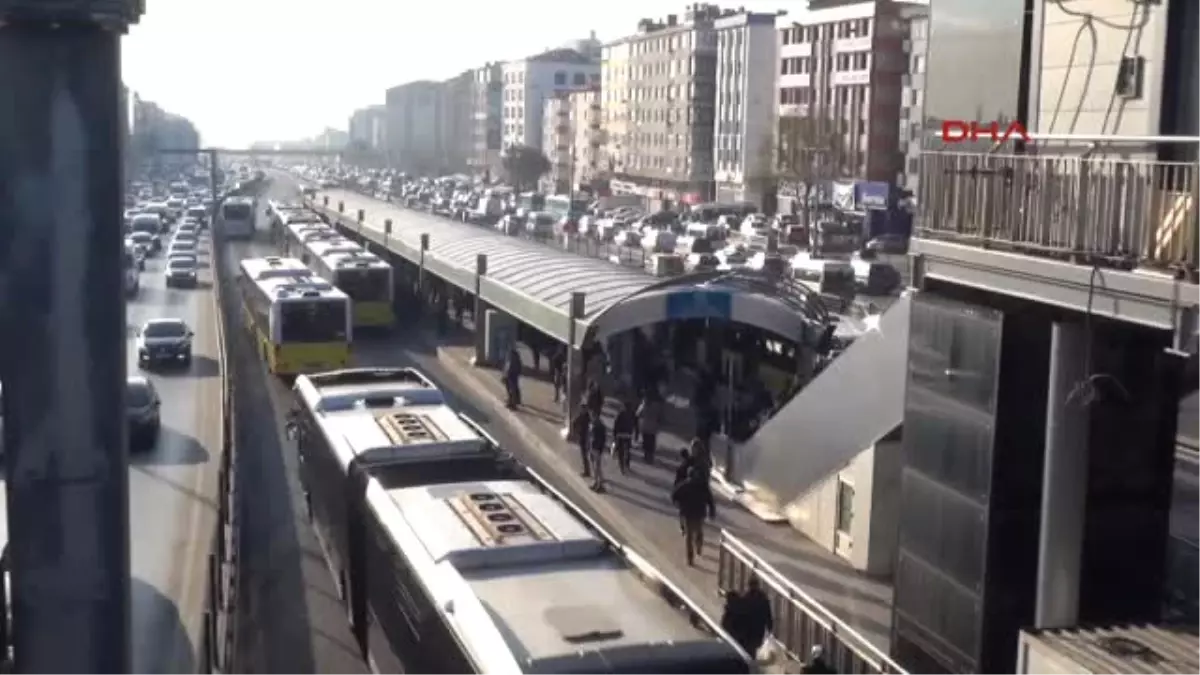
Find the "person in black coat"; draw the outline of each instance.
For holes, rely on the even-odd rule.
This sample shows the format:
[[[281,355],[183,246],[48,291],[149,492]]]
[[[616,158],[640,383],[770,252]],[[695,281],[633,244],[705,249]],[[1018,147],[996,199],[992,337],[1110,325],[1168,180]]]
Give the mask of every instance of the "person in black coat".
[[[738,601],[739,605],[735,614],[735,630],[729,631],[750,656],[756,656],[765,641],[767,635],[773,628],[773,618],[770,602],[760,585],[758,578],[753,576],[748,580],[746,589],[740,596]]]
[[[687,480],[675,487],[671,499],[677,507],[684,524],[685,551],[688,565],[695,565],[695,556],[703,551],[705,516],[715,519],[715,503],[706,473],[698,466],[692,468]]]
[[[591,475],[591,459],[589,450],[591,438],[591,413],[586,407],[580,406],[570,424],[570,436],[577,444],[580,452],[581,462],[581,476],[588,479]]]
[[[596,415],[591,415],[589,443],[590,459],[593,481],[591,489],[597,492],[605,492],[603,472],[603,455],[607,448],[608,441],[607,432],[603,419]]]

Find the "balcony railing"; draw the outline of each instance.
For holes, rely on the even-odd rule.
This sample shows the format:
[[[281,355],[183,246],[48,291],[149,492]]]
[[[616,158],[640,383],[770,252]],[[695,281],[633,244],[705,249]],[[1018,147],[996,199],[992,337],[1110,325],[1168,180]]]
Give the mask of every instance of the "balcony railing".
[[[1079,152],[1070,152],[1069,144],[1056,146],[1037,138],[1034,150],[1025,154],[978,153],[925,150],[921,154],[918,236],[1002,249],[1032,255],[1056,257],[1084,264],[1102,264],[1124,269],[1149,268],[1193,276],[1197,266],[1197,217],[1200,200],[1200,173],[1196,162],[1167,162],[1135,158],[1098,142]]]

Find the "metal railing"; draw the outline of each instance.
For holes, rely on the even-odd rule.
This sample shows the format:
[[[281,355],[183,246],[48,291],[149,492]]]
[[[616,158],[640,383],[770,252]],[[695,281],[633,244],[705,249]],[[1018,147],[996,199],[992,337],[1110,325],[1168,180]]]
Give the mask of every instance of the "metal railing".
[[[719,550],[717,578],[719,592],[743,591],[750,576],[756,576],[770,601],[774,625],[771,638],[794,659],[804,661],[813,646],[822,645],[825,659],[835,672],[865,674],[888,673],[902,674],[907,672],[880,649],[783,575],[734,535],[722,529]]]
[[[215,318],[218,334],[218,352],[223,378],[221,409],[222,428],[220,462],[218,474],[217,523],[207,560],[205,604],[198,673],[234,672],[233,660],[236,652],[236,605],[239,595],[239,578],[238,539],[239,515],[237,507],[238,486],[235,456],[235,422],[233,401],[236,394],[232,379],[228,375],[229,366],[225,320],[226,290],[220,278],[224,262],[224,247],[218,231],[210,223],[211,241],[211,270],[217,307]]]
[[[1035,140],[1036,146],[1026,154],[956,152],[932,150],[922,151],[919,194],[918,236],[1010,250],[1021,253],[1061,258],[1085,264],[1103,264],[1125,269],[1146,268],[1194,274],[1197,264],[1197,216],[1200,203],[1200,171],[1196,162],[1168,162],[1138,157],[1155,144],[1142,139],[1049,137]],[[1160,139],[1193,146],[1196,139]]]
[[[1165,584],[1164,613],[1168,621],[1180,623],[1195,624],[1200,618],[1200,603],[1196,571],[1200,564],[1200,547],[1194,542],[1175,536],[1170,536],[1167,543],[1167,583]]]

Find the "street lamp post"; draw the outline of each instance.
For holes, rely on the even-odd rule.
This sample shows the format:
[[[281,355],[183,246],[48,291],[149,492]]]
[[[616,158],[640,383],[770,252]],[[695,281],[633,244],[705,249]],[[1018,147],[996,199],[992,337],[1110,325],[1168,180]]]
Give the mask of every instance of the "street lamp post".
[[[8,512],[8,555],[12,593],[12,648],[15,672],[132,673],[130,630],[130,567],[125,392],[126,383],[122,151],[120,35],[144,13],[141,0],[86,1],[0,0],[0,86],[11,102],[0,111],[0,325],[6,326],[0,351]]]

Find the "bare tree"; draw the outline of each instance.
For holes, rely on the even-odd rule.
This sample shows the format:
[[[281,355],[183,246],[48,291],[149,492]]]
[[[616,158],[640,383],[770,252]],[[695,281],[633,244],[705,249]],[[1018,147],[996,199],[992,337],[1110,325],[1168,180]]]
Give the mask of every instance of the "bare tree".
[[[519,191],[523,188],[528,187],[536,188],[539,179],[551,170],[551,162],[539,149],[524,145],[515,145],[506,149],[502,155],[502,164],[504,171],[515,190]]]
[[[844,136],[845,126],[842,120],[821,116],[781,116],[776,130],[775,157],[775,177],[781,189],[801,199],[806,226],[811,222],[810,202],[814,190],[821,181],[836,179],[845,175],[847,168],[847,154]]]

